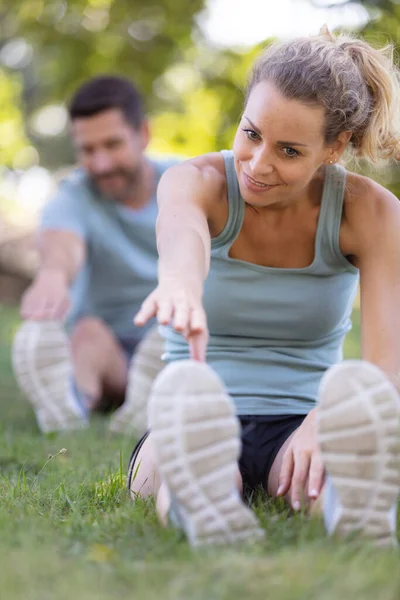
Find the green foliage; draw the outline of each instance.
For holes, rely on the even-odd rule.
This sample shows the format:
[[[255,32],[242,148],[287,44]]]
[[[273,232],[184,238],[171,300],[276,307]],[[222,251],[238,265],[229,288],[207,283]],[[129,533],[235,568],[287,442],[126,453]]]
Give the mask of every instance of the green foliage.
[[[26,143],[23,119],[20,103],[21,91],[21,83],[18,76],[9,73],[0,67],[0,151],[1,161],[4,164],[10,163],[17,153],[21,151]]]
[[[362,32],[363,36],[368,40],[382,45],[389,41],[399,47],[400,45],[400,5],[398,0],[357,0],[356,4],[360,4],[366,8],[370,14],[371,19]],[[337,8],[338,4],[330,0],[309,0],[310,3],[318,7],[328,7]],[[340,6],[347,4],[354,3],[354,0],[341,0]]]
[[[169,64],[179,59],[191,42],[194,15],[203,8],[204,0],[162,0],[65,0],[4,0],[0,14],[1,38],[3,44],[17,36],[23,36],[33,47],[35,58],[29,100],[30,106],[38,106],[45,102],[59,102],[70,96],[77,86],[86,79],[97,74],[111,71],[132,77],[145,94],[150,94],[153,83]]]
[[[148,107],[151,112],[159,110],[164,101],[153,92],[153,85],[171,64],[184,60],[185,53],[192,44],[192,33],[196,28],[194,17],[204,7],[204,0],[162,0],[51,0],[3,0],[0,7],[0,47],[7,58],[12,52],[12,43],[22,39],[28,44],[28,51],[33,53],[33,61],[20,59],[20,64],[11,65],[21,73],[24,85],[24,99],[25,125],[34,142],[38,146],[45,165],[60,166],[70,154],[60,151],[59,164],[54,164],[53,155],[58,153],[57,143],[65,146],[65,138],[43,142],[35,137],[29,127],[29,117],[40,107],[47,104],[66,102],[80,84],[88,78],[101,73],[112,72],[130,77],[138,86],[148,100]],[[24,142],[21,111],[17,109],[15,86],[13,82],[14,90],[13,95],[6,90],[7,96],[1,98],[5,113],[15,113],[14,117],[20,129],[7,145],[7,153],[1,153],[1,164],[11,165],[14,157]],[[0,108],[0,121],[6,128],[7,122]],[[16,80],[8,73],[6,82]],[[0,79],[1,84],[5,76],[1,71]]]
[[[175,65],[164,74],[159,83],[163,96],[171,100],[170,107],[153,116],[153,146],[160,151],[173,151],[190,156],[231,147],[239,118],[243,108],[246,79],[254,59],[261,49],[257,47],[245,53],[217,50],[202,44],[196,48],[192,48],[187,54],[185,62]]]
[[[373,9],[372,14],[374,17],[366,27],[363,32],[367,40],[371,41],[372,43],[376,42],[382,45],[388,42],[394,43],[398,51],[400,47],[400,4],[394,3],[390,0],[378,0],[378,2],[365,2],[367,8]],[[377,14],[376,9],[380,9]]]

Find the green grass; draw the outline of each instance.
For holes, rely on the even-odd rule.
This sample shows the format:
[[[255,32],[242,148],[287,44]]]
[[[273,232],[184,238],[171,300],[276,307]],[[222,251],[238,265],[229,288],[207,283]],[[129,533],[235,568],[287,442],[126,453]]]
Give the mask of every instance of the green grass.
[[[163,529],[158,525],[152,500],[133,505],[125,491],[125,473],[133,441],[108,434],[105,419],[96,419],[88,431],[43,437],[39,434],[32,412],[17,394],[11,372],[9,346],[18,323],[15,312],[3,307],[0,311],[0,392],[1,414],[0,439],[0,600],[47,600],[78,599],[135,598],[173,600],[244,599],[371,600],[397,600],[400,596],[399,556],[397,552],[379,552],[362,542],[344,543],[326,539],[321,521],[301,515],[291,516],[282,504],[260,497],[255,508],[266,531],[265,541],[239,548],[215,549],[192,552],[177,531]],[[359,355],[359,320],[355,312],[355,328],[346,343],[346,357]]]

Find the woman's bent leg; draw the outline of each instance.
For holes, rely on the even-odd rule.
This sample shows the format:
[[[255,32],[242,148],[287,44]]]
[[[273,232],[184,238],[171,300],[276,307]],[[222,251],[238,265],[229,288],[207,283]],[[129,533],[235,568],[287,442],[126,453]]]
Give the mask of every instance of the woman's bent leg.
[[[161,480],[157,465],[151,434],[146,434],[139,442],[132,454],[130,461],[128,475],[128,486],[133,499],[139,496],[144,498],[150,495],[157,495],[161,484]]]
[[[156,461],[151,435],[148,432],[138,443],[133,452],[130,460],[128,472],[128,486],[133,500],[139,497],[144,498],[152,495],[156,495],[156,503],[157,513],[162,524],[167,525],[168,515],[170,508],[170,495],[167,487],[161,480]],[[242,479],[239,469],[237,467],[235,479],[237,491],[241,494],[243,486]]]
[[[156,379],[149,405],[150,426],[157,464],[170,496],[172,519],[183,528],[191,544],[195,546],[212,543],[227,543],[263,535],[254,514],[242,502],[238,489],[237,461],[240,451],[240,427],[234,412],[234,406],[217,375],[205,364],[192,361],[178,361],[168,366]],[[168,503],[167,491],[162,488],[158,502],[159,511],[164,511]]]
[[[397,545],[396,525],[397,501],[400,489],[400,470],[399,399],[397,391],[381,370],[371,364],[361,361],[346,361],[328,370],[324,377],[320,389],[319,426],[319,444],[327,474],[323,502],[324,517],[327,533],[345,536],[358,532],[374,541],[379,546]]]

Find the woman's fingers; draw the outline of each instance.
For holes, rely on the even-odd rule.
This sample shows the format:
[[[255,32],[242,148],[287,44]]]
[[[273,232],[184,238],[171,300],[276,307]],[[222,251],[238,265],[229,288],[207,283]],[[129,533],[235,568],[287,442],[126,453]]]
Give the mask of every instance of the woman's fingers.
[[[279,477],[279,486],[277,492],[277,496],[284,496],[289,490],[291,485],[293,472],[294,468],[294,458],[292,450],[290,446],[285,453],[283,457],[282,465]]]
[[[311,461],[309,473],[308,498],[313,500],[317,499],[320,494],[323,485],[324,479],[324,469],[320,454],[319,452],[314,452],[311,458]]]
[[[134,320],[135,325],[140,326],[144,325],[148,320],[155,316],[160,324],[167,325],[172,321],[174,329],[183,335],[188,340],[191,358],[203,362],[205,361],[208,341],[207,319],[201,304],[194,303],[190,298],[180,293],[168,294],[162,294],[158,288],[143,303]]]
[[[150,295],[142,304],[140,309],[134,318],[134,324],[138,326],[143,326],[149,320],[156,315],[157,311],[157,303],[153,295]]]
[[[168,325],[172,317],[173,308],[171,302],[167,301],[163,301],[165,302],[158,302],[158,307],[157,314],[156,314],[158,322],[162,325]]]
[[[176,331],[182,333],[188,331],[190,327],[189,321],[190,309],[186,302],[176,302],[174,308],[174,320],[173,325]]]
[[[190,328],[187,337],[190,347],[190,354],[192,359],[202,362],[205,362],[208,342],[208,336],[207,321],[205,313],[202,307],[197,307],[191,311],[190,320]]]
[[[300,510],[302,495],[308,478],[310,465],[310,455],[306,452],[298,452],[295,457],[291,489],[291,503],[294,510]]]
[[[200,306],[192,309],[190,317],[190,331],[194,333],[195,332],[200,332],[205,331],[208,337],[207,326],[207,321],[204,309]]]
[[[208,337],[206,332],[202,331],[204,332],[194,333],[189,335],[188,340],[190,351],[190,355],[191,359],[201,362],[205,362]]]

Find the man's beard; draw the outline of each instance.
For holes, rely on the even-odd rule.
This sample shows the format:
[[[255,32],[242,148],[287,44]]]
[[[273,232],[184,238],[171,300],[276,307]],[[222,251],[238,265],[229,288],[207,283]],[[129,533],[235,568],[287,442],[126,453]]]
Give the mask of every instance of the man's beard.
[[[142,169],[138,166],[135,168],[130,170],[121,168],[110,171],[99,176],[91,176],[92,182],[95,187],[99,192],[105,194],[110,199],[116,202],[122,203],[132,198],[140,184],[142,179]],[[107,192],[103,191],[101,183],[116,175],[125,182],[118,186],[118,191],[112,192]]]

